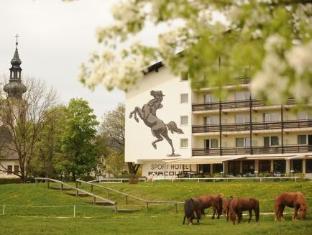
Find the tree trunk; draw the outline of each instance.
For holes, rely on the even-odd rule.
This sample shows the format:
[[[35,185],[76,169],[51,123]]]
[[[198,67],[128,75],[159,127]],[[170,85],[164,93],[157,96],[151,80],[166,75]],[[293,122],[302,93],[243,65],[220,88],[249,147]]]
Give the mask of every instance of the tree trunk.
[[[139,182],[138,181],[137,173],[140,166],[139,164],[131,163],[133,162],[128,162],[128,168],[130,175],[129,183],[131,184],[135,184]]]

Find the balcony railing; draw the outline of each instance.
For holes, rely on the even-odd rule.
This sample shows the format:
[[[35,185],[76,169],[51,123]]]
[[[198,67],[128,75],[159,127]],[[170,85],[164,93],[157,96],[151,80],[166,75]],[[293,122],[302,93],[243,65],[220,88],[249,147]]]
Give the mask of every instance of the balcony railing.
[[[245,100],[235,101],[226,101],[210,103],[197,104],[193,104],[192,106],[192,110],[195,111],[215,110],[220,108],[220,106],[222,110],[225,109],[245,108],[250,106],[255,107],[265,106],[266,105],[264,101],[254,99],[250,100],[252,101],[251,103],[249,99]],[[291,105],[296,103],[294,99],[290,98],[287,102],[288,105]]]
[[[303,128],[312,127],[312,120],[293,120],[295,121],[274,122],[252,123],[250,126],[250,123],[234,124],[209,125],[193,125],[192,130],[193,133],[203,133],[214,132],[218,132],[222,129],[222,132],[236,131],[249,131],[251,126],[253,131],[256,130],[267,130],[280,129],[285,128],[283,129],[298,128]]]
[[[198,148],[194,148],[192,151],[192,155],[195,156],[210,156],[225,155],[229,155],[260,154],[271,154],[292,153],[299,153],[312,152],[312,145],[290,145],[286,146],[259,147],[237,148],[226,148],[212,149]]]

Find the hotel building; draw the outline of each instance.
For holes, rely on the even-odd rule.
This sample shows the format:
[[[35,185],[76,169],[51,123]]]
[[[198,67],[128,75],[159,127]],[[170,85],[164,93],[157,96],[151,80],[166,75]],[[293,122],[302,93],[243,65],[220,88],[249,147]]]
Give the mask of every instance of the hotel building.
[[[312,173],[312,106],[308,105],[299,112],[294,112],[295,103],[293,99],[289,99],[285,105],[267,105],[261,100],[255,99],[249,91],[249,79],[239,79],[240,85],[229,85],[224,87],[229,95],[223,100],[217,99],[214,95],[214,88],[203,87],[195,90],[191,88],[188,80],[174,75],[160,62],[149,67],[143,80],[139,81],[126,95],[126,123],[125,136],[126,140],[125,153],[126,162],[134,162],[142,165],[142,176],[156,175],[164,177],[176,177],[185,172],[189,175],[208,176],[218,175],[229,176],[271,176],[290,175],[298,173],[307,175]],[[171,132],[167,124],[168,136],[172,143],[175,152],[172,154],[170,143],[165,136],[166,134],[163,125],[173,121],[182,132]],[[137,115],[138,122],[134,119]]]

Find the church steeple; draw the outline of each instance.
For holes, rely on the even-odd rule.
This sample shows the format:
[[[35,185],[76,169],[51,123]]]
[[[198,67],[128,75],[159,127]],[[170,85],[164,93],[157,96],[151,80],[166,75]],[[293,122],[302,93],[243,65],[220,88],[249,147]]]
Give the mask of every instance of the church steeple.
[[[18,48],[18,42],[16,38],[16,46],[16,47],[14,55],[11,61],[10,76],[9,83],[4,86],[4,91],[8,94],[8,98],[14,98],[21,99],[23,94],[27,91],[26,87],[22,82],[21,78],[21,74],[22,70],[20,66],[22,62],[19,57]],[[18,36],[15,37],[17,38]]]

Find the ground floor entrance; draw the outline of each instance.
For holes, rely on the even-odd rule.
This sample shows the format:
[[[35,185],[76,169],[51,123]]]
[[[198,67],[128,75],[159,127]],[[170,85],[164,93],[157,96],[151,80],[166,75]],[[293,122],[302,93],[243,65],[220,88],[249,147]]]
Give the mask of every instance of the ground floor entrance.
[[[228,170],[223,172],[228,175],[239,176],[257,175],[262,176],[276,176],[289,175],[299,173],[308,174],[312,173],[312,159],[290,159],[284,160],[281,159],[277,160],[239,160],[224,162],[223,164],[228,166],[223,168]]]
[[[173,163],[155,162],[147,164],[142,164],[142,175],[147,177],[150,176],[155,176],[167,178],[178,177],[217,177],[230,176],[237,177],[241,176],[245,177],[252,176],[260,176],[264,177],[271,176],[291,176],[297,174],[312,174],[312,159],[306,159],[236,159],[207,164],[194,161],[188,164],[182,163],[179,164]]]

